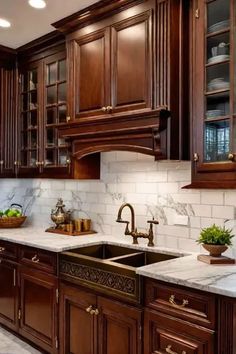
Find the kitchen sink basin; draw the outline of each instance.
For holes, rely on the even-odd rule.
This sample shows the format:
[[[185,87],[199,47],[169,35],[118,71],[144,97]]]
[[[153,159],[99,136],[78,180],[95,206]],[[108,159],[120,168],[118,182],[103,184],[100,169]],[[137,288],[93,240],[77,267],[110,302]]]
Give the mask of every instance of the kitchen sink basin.
[[[123,298],[132,302],[140,303],[142,294],[142,277],[136,274],[136,269],[139,267],[176,258],[176,255],[166,254],[150,251],[143,251],[136,248],[129,248],[116,245],[99,244],[75,249],[61,253],[59,257],[59,275],[61,279],[67,281],[84,286],[88,287],[94,290],[110,295],[114,297]]]
[[[104,259],[108,259],[121,256],[130,254],[135,253],[138,251],[130,248],[113,245],[101,244],[103,245],[96,245],[79,248],[71,251],[71,252],[95,258]]]
[[[117,259],[114,259],[114,262],[133,267],[137,268],[140,267],[151,264],[168,260],[176,258],[176,256],[168,255],[159,253],[151,252],[140,252],[132,255]]]

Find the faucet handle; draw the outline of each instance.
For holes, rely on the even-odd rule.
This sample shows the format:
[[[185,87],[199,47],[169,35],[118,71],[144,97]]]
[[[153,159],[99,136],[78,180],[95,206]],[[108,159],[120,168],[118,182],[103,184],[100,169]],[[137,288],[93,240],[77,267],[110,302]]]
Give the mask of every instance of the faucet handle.
[[[147,223],[152,224],[157,224],[155,225],[159,224],[159,221],[158,221],[153,218],[152,220],[147,221]]]

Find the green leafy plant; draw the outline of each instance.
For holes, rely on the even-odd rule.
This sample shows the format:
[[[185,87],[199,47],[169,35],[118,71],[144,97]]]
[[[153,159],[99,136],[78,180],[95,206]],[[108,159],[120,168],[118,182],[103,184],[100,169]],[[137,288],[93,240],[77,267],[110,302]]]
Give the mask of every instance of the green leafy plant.
[[[224,227],[220,227],[213,224],[211,227],[205,228],[201,231],[199,238],[196,242],[200,244],[220,245],[226,245],[230,246],[232,245],[232,241],[230,240],[235,236],[233,235],[232,234],[232,229],[227,229]]]

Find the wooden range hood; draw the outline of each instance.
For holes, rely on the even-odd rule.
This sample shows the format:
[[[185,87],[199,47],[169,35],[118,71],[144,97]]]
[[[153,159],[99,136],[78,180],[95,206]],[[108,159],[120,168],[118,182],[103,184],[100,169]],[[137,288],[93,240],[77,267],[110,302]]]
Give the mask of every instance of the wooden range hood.
[[[168,157],[168,135],[167,133],[168,119],[171,113],[167,110],[162,109],[160,110],[155,110],[139,113],[131,113],[124,115],[124,113],[119,117],[117,114],[109,117],[97,117],[96,120],[87,118],[83,118],[59,127],[60,136],[70,140],[72,143],[72,157],[78,159],[93,153],[118,150],[139,152],[144,154],[153,155],[158,159],[164,159]]]

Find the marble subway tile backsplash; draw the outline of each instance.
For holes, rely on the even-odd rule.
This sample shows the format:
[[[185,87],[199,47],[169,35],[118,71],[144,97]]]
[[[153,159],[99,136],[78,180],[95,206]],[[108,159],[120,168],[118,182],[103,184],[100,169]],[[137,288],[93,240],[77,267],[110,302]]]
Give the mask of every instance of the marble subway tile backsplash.
[[[123,152],[111,152],[102,154],[101,180],[97,181],[48,180],[32,179],[0,179],[0,202],[1,208],[6,208],[12,203],[20,203],[29,217],[28,222],[36,226],[48,227],[50,223],[50,212],[55,205],[59,197],[63,198],[68,208],[73,209],[76,216],[89,217],[94,221],[94,229],[108,235],[122,236],[124,231],[124,225],[115,223],[116,217],[120,205],[125,202],[133,203],[136,213],[136,224],[139,229],[144,230],[148,228],[146,221],[153,217],[159,220],[160,224],[155,228],[156,242],[159,246],[176,248],[187,251],[199,251],[200,247],[196,243],[201,227],[207,227],[213,223],[234,229],[236,235],[235,218],[236,191],[232,190],[185,190],[180,187],[190,183],[191,171],[190,162],[182,161],[163,161],[157,162],[151,157],[135,153]],[[227,253],[236,257],[236,239],[235,246]],[[124,210],[123,216],[129,218],[129,210]]]

